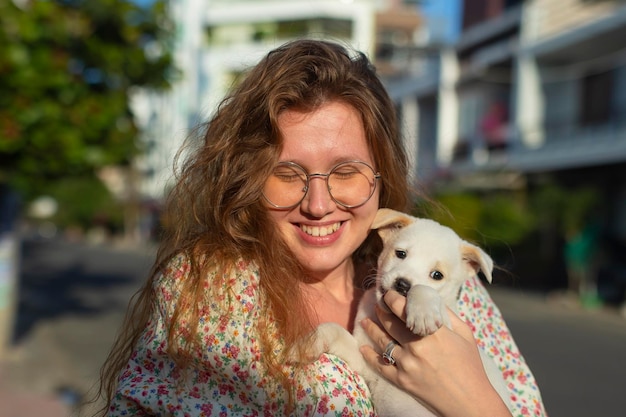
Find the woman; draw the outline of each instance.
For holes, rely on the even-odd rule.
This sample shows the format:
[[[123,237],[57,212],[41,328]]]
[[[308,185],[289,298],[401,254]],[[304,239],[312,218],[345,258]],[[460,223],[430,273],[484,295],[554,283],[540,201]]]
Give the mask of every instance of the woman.
[[[385,297],[394,314],[379,313],[384,329],[370,322],[354,323],[355,309],[366,283],[371,283],[380,241],[370,227],[379,206],[405,211],[411,208],[407,162],[397,128],[393,104],[364,54],[351,55],[343,48],[330,42],[303,40],[287,44],[269,53],[224,101],[204,129],[204,138],[188,155],[167,202],[165,234],[150,278],[133,303],[132,313],[103,370],[102,381],[109,415],[376,415],[365,383],[339,358],[326,354],[310,362],[304,352],[312,330],[320,323],[333,321],[350,330],[361,324],[380,345],[362,350],[367,360],[387,377],[443,416],[511,416],[485,377],[470,328],[453,314],[454,330],[443,329],[419,341],[402,322],[405,299],[392,292]],[[473,302],[481,296],[492,317],[487,335],[499,339],[510,335],[480,283],[468,281],[464,297]],[[533,394],[521,400],[543,412],[532,376],[527,376],[523,389]],[[400,343],[393,353],[397,365],[387,365],[379,355],[393,338]],[[528,373],[523,361],[506,359],[501,366]],[[467,322],[473,320],[475,308],[461,309]],[[510,354],[518,357],[517,349],[511,341]]]

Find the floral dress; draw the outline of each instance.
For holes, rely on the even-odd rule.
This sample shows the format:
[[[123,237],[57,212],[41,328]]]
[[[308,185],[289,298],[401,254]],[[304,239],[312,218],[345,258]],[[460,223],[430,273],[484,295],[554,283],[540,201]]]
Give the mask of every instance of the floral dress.
[[[546,416],[545,410],[537,384],[503,319],[501,313],[478,278],[476,276],[467,280],[463,285],[457,305],[458,315],[467,322],[471,329],[480,349],[484,350],[493,359],[503,372],[503,376],[511,394],[510,398],[511,410],[513,417],[533,416],[538,417]]]
[[[296,388],[296,409],[288,410],[285,388],[268,379],[263,368],[259,342],[260,336],[255,324],[259,321],[261,312],[258,289],[259,273],[252,265],[242,262],[223,281],[226,303],[220,302],[220,306],[227,305],[229,309],[227,321],[216,304],[208,306],[202,311],[199,330],[205,349],[198,353],[198,366],[184,370],[178,369],[167,353],[167,331],[178,295],[179,285],[189,272],[189,265],[183,257],[176,257],[155,283],[156,305],[154,315],[139,341],[125,369],[119,377],[117,390],[109,409],[109,416],[284,416],[376,416],[368,388],[360,376],[351,370],[344,361],[333,355],[323,355],[307,369],[314,379],[293,377]],[[509,384],[515,405],[514,416],[543,416],[541,400],[535,382],[514,343],[496,307],[478,280],[468,280],[459,303],[460,314],[471,324],[480,346],[496,357]]]

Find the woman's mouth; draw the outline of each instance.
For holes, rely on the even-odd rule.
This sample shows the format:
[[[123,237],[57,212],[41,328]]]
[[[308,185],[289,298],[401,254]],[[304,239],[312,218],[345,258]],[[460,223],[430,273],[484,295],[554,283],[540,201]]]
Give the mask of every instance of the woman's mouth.
[[[305,233],[311,236],[318,237],[323,237],[331,234],[337,231],[341,227],[341,222],[336,222],[336,223],[324,226],[312,226],[308,225],[300,224],[300,229]]]

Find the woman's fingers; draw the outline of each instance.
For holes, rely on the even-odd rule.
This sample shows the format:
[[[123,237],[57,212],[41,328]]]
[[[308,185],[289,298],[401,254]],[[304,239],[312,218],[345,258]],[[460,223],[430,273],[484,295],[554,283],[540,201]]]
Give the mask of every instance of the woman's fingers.
[[[401,344],[408,342],[415,339],[416,335],[411,332],[406,326],[405,319],[397,316],[393,311],[391,312],[385,311],[377,306],[376,311],[377,317],[384,330],[394,339]]]
[[[380,370],[384,367],[388,367],[390,365],[383,360],[382,354],[390,342],[394,340],[394,339],[375,323],[371,319],[367,318],[360,323],[366,332],[374,342],[374,347],[367,345],[361,347],[361,352],[370,365],[374,366]],[[398,351],[398,347],[393,351],[395,356]]]
[[[406,297],[402,296],[402,295],[395,291],[388,291],[384,296],[385,303],[394,315],[402,319],[402,321],[406,321],[406,314],[405,310],[406,302]]]
[[[391,290],[385,295],[384,300],[390,311],[377,308],[377,316],[381,325],[369,319],[362,320],[361,324],[374,343],[374,346],[361,346],[361,352],[368,363],[384,377],[414,397],[420,399],[426,407],[443,416],[510,416],[508,409],[488,380],[470,327],[450,309],[448,309],[452,329],[444,327],[429,336],[421,337],[412,333],[405,325],[405,316],[406,298]],[[382,354],[392,339],[400,344],[390,351],[395,361],[394,367],[383,359]]]
[[[405,341],[414,340],[414,335],[408,331],[404,323],[406,320],[406,298],[395,291],[388,291],[383,298],[391,313],[378,310],[378,315],[383,325],[392,336],[398,340],[404,337]],[[448,307],[447,310],[452,326],[452,330],[460,335],[468,341],[474,342],[474,337],[467,323],[460,318]]]

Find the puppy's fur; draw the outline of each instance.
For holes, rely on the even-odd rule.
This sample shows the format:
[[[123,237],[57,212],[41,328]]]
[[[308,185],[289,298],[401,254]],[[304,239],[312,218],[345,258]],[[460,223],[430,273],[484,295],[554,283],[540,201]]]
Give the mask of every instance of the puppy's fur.
[[[396,290],[407,297],[406,313],[407,317],[406,326],[416,334],[425,336],[434,332],[443,325],[451,326],[445,306],[454,310],[461,286],[466,279],[481,270],[486,278],[491,283],[493,264],[491,259],[482,249],[463,240],[449,228],[427,219],[420,219],[388,209],[380,209],[371,228],[377,229],[384,243],[383,250],[379,258],[376,286],[366,292],[359,306],[353,335],[335,323],[324,323],[316,329],[316,340],[311,347],[311,355],[317,355],[326,352],[339,356],[347,362],[349,366],[363,377],[370,389],[377,412],[381,416],[433,416],[432,412],[412,397],[389,382],[368,366],[357,347],[364,344],[375,346],[358,323],[366,316],[377,322],[374,308],[376,303],[388,310],[382,298],[388,290]],[[500,371],[492,360],[479,349],[489,379],[507,405],[509,394]]]

